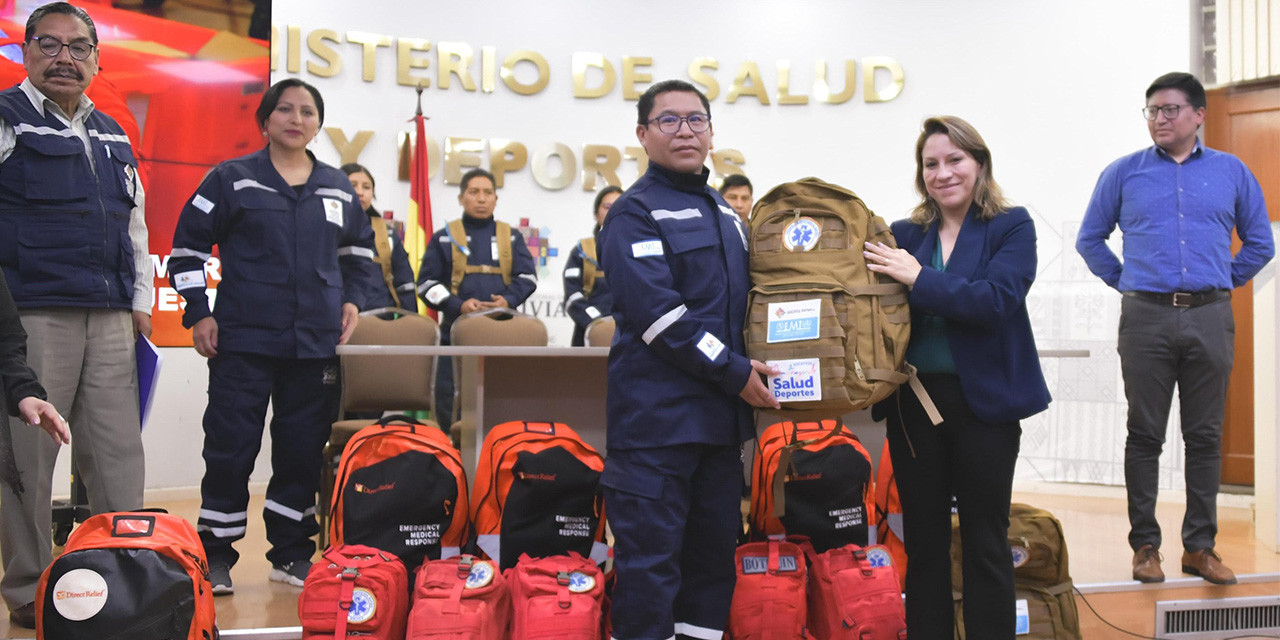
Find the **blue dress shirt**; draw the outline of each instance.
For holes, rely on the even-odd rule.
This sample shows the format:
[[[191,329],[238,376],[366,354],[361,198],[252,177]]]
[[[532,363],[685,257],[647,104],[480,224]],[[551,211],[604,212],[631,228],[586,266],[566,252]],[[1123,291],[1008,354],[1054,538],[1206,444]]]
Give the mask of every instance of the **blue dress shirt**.
[[[1235,289],[1250,280],[1275,254],[1265,203],[1257,180],[1236,156],[1204,147],[1198,140],[1190,156],[1180,164],[1156,145],[1120,158],[1102,172],[1080,227],[1076,247],[1091,271],[1110,286],[1121,291],[1196,292]],[[1123,265],[1105,243],[1118,224],[1123,234]],[[1231,253],[1231,232],[1234,227],[1243,244],[1233,260]]]

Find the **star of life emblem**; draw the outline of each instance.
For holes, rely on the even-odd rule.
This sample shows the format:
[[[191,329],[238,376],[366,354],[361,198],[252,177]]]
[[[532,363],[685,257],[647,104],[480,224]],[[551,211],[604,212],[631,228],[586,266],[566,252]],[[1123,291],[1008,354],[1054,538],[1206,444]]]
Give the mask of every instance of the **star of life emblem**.
[[[464,587],[467,589],[476,589],[484,587],[491,583],[494,577],[494,570],[492,564],[482,561],[477,561],[471,568],[466,579]]]
[[[592,590],[595,586],[595,580],[592,576],[579,572],[573,572],[569,574],[569,581],[568,590],[573,593],[584,593]]]
[[[361,623],[366,622],[372,618],[376,612],[377,608],[377,601],[374,595],[366,589],[362,588],[354,588],[352,595],[352,600],[347,618],[349,623]]]
[[[807,217],[801,217],[792,221],[783,230],[783,245],[789,251],[808,251],[815,248],[821,234],[821,227],[814,219]]]

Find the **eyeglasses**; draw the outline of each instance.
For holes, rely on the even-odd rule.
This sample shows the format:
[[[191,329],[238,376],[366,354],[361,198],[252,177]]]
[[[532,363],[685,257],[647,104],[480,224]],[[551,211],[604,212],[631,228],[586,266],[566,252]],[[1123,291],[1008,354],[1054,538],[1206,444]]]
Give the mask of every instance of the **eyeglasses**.
[[[40,36],[33,38],[42,53],[51,58],[59,55],[64,46],[68,49],[71,57],[75,60],[82,61],[88,58],[97,46],[87,42],[77,41],[70,43],[64,43],[52,36]]]
[[[1163,112],[1166,119],[1171,120],[1176,118],[1183,107],[1191,108],[1191,105],[1168,104],[1159,106],[1149,106],[1142,109],[1143,117],[1149,121],[1156,121],[1158,113]]]
[[[668,134],[677,134],[683,123],[687,123],[691,133],[701,133],[709,130],[711,119],[710,115],[702,113],[695,113],[687,116],[677,116],[673,114],[665,114],[647,121],[648,124],[656,124],[659,130]]]

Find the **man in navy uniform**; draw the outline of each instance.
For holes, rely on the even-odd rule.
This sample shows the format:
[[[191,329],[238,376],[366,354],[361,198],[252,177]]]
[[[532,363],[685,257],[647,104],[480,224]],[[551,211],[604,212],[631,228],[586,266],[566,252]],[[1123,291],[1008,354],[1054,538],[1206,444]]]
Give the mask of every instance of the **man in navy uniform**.
[[[149,335],[152,286],[142,190],[129,141],[118,123],[98,110],[83,93],[98,70],[98,39],[93,21],[83,10],[60,1],[37,8],[27,21],[22,55],[28,76],[19,86],[0,92],[0,261],[28,337],[28,362],[48,391],[48,400],[68,413],[77,467],[88,489],[91,512],[134,510],[142,506],[144,481],[143,445],[140,433],[135,350],[136,333]],[[58,444],[11,419],[13,454],[20,471],[20,486],[6,486],[0,501],[0,547],[3,551],[4,576],[0,588],[15,624],[34,629],[36,585],[51,558],[51,487]]]
[[[610,525],[614,534],[617,581],[613,604],[613,636],[619,640],[666,639],[675,636],[720,640],[726,625],[735,577],[733,559],[740,526],[741,467],[739,445],[753,436],[752,407],[779,407],[758,374],[771,372],[764,364],[747,358],[743,332],[748,292],[747,230],[738,216],[707,183],[709,173],[704,164],[713,139],[708,99],[687,82],[672,80],[653,85],[639,100],[637,137],[650,158],[646,173],[614,203],[601,233],[602,267],[610,274],[617,332],[609,358],[607,410],[607,457],[602,480]]]
[[[442,344],[450,344],[450,329],[454,321],[461,315],[489,309],[519,307],[537,287],[536,267],[522,234],[505,223],[493,219],[498,198],[493,174],[478,168],[466,172],[461,179],[459,201],[465,213],[461,219],[452,221],[434,234],[424,253],[418,276],[418,293],[432,309],[443,312],[444,316],[441,326]],[[447,432],[452,424],[454,390],[452,364],[450,358],[439,358],[435,391],[435,414],[440,425]]]

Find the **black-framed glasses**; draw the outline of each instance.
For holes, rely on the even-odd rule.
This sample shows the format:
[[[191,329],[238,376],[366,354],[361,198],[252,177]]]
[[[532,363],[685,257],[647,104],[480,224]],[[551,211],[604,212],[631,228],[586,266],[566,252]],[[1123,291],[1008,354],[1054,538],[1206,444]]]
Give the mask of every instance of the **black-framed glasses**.
[[[703,113],[695,113],[687,116],[679,116],[672,114],[665,114],[648,120],[648,124],[655,124],[660,131],[669,134],[674,134],[679,131],[683,123],[687,123],[691,133],[702,133],[709,129],[711,121],[711,116]]]
[[[1178,115],[1181,108],[1191,108],[1191,105],[1168,104],[1157,106],[1149,106],[1142,109],[1143,117],[1149,121],[1155,121],[1162,111],[1167,120],[1175,119]]]
[[[76,41],[69,43],[64,43],[52,36],[41,36],[33,38],[41,52],[51,58],[59,55],[64,46],[68,49],[71,57],[75,60],[80,61],[86,60],[93,52],[96,46],[90,43],[82,41]]]

